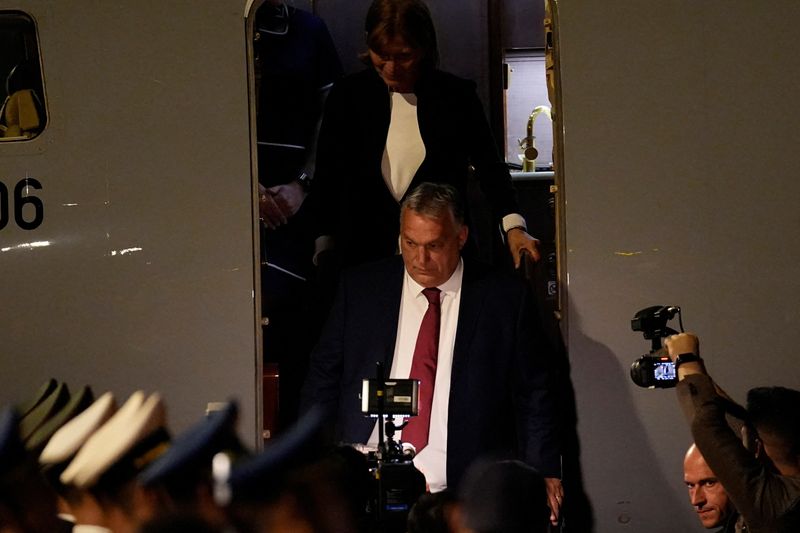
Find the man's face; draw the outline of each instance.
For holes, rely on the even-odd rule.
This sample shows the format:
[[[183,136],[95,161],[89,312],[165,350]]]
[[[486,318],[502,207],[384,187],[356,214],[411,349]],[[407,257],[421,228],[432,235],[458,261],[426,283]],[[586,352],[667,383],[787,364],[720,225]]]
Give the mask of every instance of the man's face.
[[[684,462],[684,480],[687,487],[691,503],[695,509],[703,526],[708,529],[721,526],[732,511],[733,507],[723,487],[710,469],[702,456],[696,448],[692,448],[687,455]]]
[[[460,251],[467,239],[467,227],[457,223],[451,213],[439,218],[432,218],[415,212],[407,208],[403,210],[401,221],[401,250],[405,266],[412,279],[424,287],[436,287],[447,281],[455,270],[460,260]]]

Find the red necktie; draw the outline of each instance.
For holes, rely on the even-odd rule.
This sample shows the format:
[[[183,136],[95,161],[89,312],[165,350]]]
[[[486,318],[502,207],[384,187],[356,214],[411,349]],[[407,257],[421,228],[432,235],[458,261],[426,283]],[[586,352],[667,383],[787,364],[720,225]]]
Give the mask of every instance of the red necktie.
[[[436,288],[426,288],[422,292],[428,301],[428,308],[422,320],[416,343],[410,374],[410,379],[420,379],[418,411],[418,415],[410,419],[402,434],[403,440],[412,444],[418,453],[427,445],[428,439],[437,362],[441,310],[440,303],[440,290]]]

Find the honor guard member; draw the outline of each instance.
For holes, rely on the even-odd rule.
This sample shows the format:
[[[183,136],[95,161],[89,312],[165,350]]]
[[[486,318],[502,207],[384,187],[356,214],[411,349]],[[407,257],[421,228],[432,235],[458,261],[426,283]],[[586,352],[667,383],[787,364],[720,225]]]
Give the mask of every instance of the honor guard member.
[[[233,466],[228,476],[217,476],[227,489],[229,518],[239,533],[253,533],[263,531],[314,531],[318,533],[360,532],[352,513],[350,496],[355,487],[343,482],[347,474],[342,466],[322,443],[323,416],[320,410],[312,409],[280,436],[268,441],[263,452]],[[367,476],[367,468],[362,471]],[[226,469],[220,468],[220,474]]]
[[[19,418],[23,418],[29,413],[47,397],[54,391],[58,384],[57,380],[50,378],[42,384],[37,390],[35,394],[27,400],[16,406],[16,413]]]
[[[143,487],[157,491],[164,506],[165,520],[179,519],[196,519],[214,528],[222,528],[225,524],[225,510],[215,502],[213,492],[212,462],[215,454],[224,453],[235,459],[249,454],[237,436],[238,403],[230,401],[220,410],[211,412],[202,420],[177,437],[167,451],[147,467],[139,476],[139,481]]]
[[[20,435],[23,442],[27,442],[36,430],[69,402],[70,398],[70,394],[67,384],[62,382],[56,384],[55,388],[48,394],[34,407],[26,414],[20,417],[19,427]]]
[[[19,419],[13,408],[7,408],[0,411],[0,528],[3,532],[20,533],[41,533],[69,531],[71,527],[68,523],[58,520],[54,493],[47,488],[32,457],[25,449],[19,434]]]
[[[97,501],[90,493],[78,489],[72,486],[61,483],[60,476],[86,442],[102,425],[106,423],[117,410],[116,401],[112,392],[106,392],[87,408],[56,431],[49,440],[39,456],[40,467],[46,479],[58,496],[60,510],[69,516],[75,525],[73,531],[79,532],[88,530],[92,531],[105,530],[101,526],[103,521]]]
[[[94,402],[94,395],[90,387],[84,386],[76,393],[71,395],[67,403],[39,426],[25,443],[25,447],[32,452],[34,456],[39,456],[48,442],[56,432],[68,422],[87,408]]]
[[[142,523],[153,517],[156,511],[156,503],[153,493],[145,489],[137,480],[137,475],[167,450],[170,440],[166,425],[165,407],[159,394],[155,393],[148,397],[141,391],[136,391],[126,402],[106,423],[93,434],[81,448],[59,478],[61,482],[90,493],[97,501],[102,518],[102,525],[115,533],[134,533]]]

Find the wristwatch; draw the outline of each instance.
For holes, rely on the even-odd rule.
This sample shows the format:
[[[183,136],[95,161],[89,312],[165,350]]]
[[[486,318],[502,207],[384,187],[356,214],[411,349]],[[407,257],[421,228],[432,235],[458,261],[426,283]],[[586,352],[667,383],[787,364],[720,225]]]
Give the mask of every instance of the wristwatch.
[[[675,369],[677,370],[681,364],[689,362],[697,362],[701,360],[700,356],[696,354],[690,352],[688,353],[684,353],[677,356],[675,360]]]
[[[309,192],[311,184],[311,177],[305,172],[301,172],[299,176],[295,179],[300,185],[304,192]]]

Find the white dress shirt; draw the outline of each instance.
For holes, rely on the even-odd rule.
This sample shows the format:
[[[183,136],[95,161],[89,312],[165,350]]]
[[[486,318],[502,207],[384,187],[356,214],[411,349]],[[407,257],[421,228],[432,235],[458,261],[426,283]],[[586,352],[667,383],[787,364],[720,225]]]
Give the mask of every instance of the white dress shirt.
[[[458,319],[463,273],[463,259],[450,278],[438,287],[441,291],[441,315],[437,365],[431,413],[428,444],[414,457],[414,464],[424,475],[431,492],[438,492],[447,488],[446,467],[447,437],[447,427],[451,370]],[[409,378],[418,333],[424,315],[428,307],[428,301],[421,291],[425,288],[414,281],[405,270],[394,356],[389,378],[404,379]],[[378,439],[377,423],[368,444],[377,447]],[[398,439],[402,441],[402,431]]]

